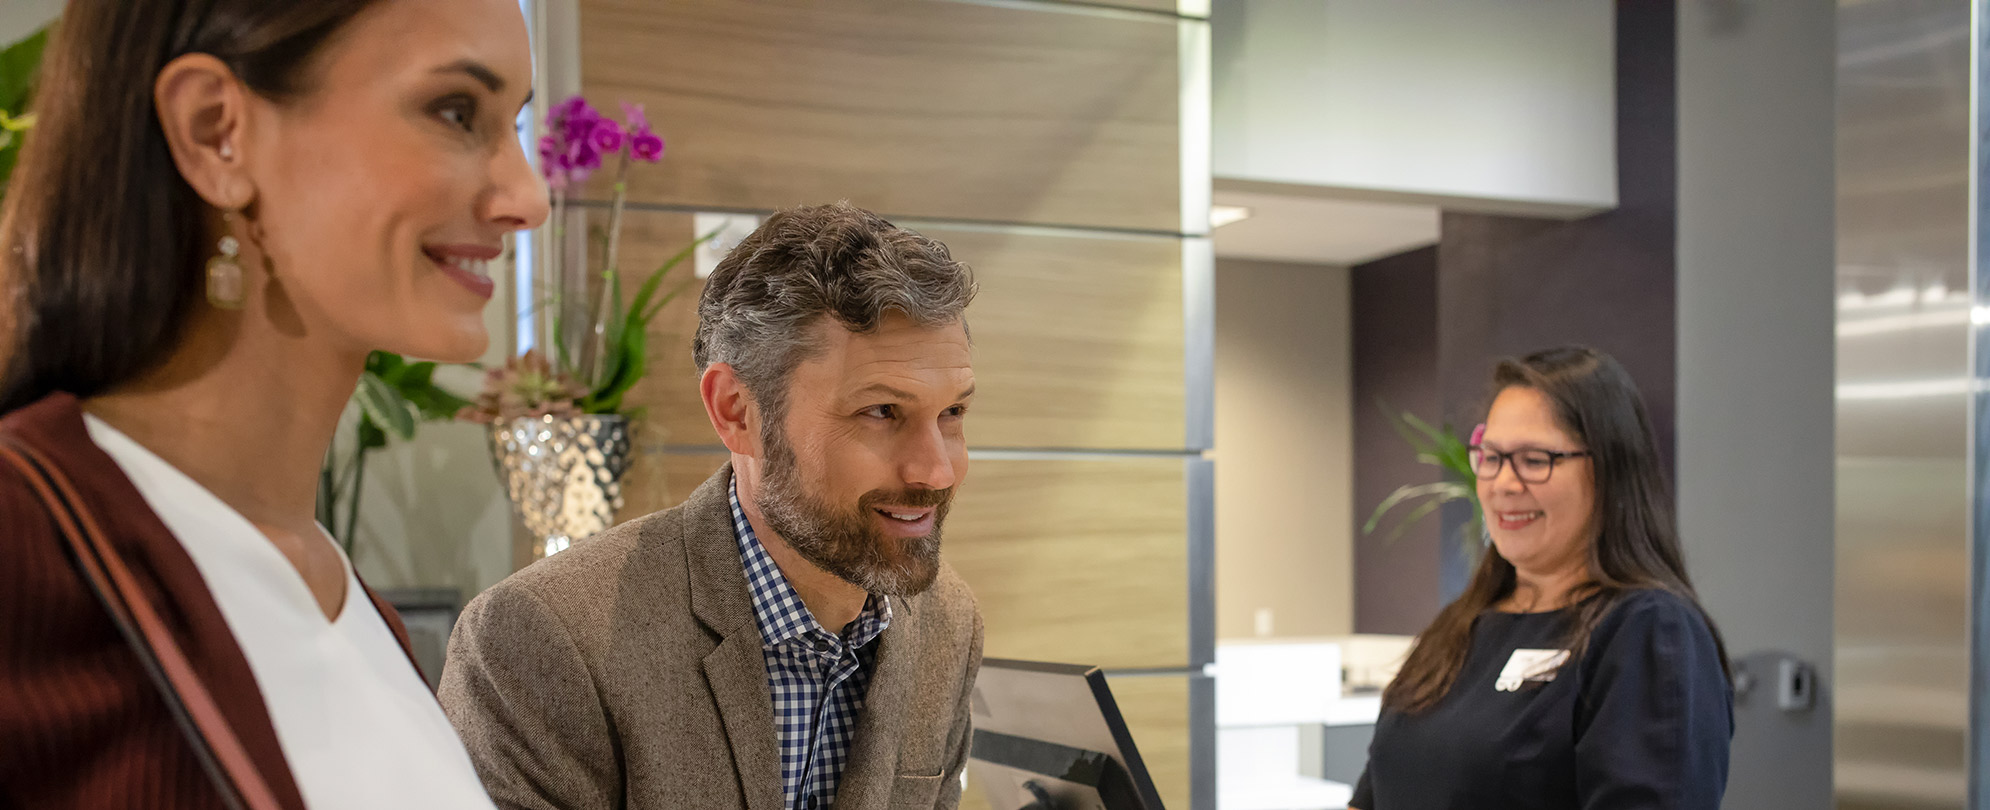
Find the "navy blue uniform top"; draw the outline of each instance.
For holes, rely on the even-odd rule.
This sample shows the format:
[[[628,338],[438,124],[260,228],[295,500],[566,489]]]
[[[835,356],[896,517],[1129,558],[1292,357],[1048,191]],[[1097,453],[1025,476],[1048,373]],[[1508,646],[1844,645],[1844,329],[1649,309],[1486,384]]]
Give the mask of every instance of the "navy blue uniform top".
[[[1630,592],[1602,619],[1581,659],[1515,687],[1499,682],[1516,650],[1559,650],[1575,610],[1522,614],[1486,612],[1475,623],[1466,661],[1450,692],[1434,707],[1413,716],[1385,708],[1377,724],[1368,765],[1349,806],[1361,810],[1577,810],[1718,810],[1725,785],[1733,726],[1732,694],[1708,626],[1690,603],[1665,591]]]

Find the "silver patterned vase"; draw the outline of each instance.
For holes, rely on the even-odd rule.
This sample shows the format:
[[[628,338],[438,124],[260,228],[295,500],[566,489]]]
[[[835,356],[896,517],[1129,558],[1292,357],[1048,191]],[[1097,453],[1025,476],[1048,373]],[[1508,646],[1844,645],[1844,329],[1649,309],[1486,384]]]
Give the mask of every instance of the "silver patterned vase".
[[[622,506],[621,478],[627,469],[631,447],[627,419],[616,415],[545,416],[496,423],[490,426],[493,459],[508,496],[525,526],[534,535],[533,558],[549,556],[613,524],[615,512]]]

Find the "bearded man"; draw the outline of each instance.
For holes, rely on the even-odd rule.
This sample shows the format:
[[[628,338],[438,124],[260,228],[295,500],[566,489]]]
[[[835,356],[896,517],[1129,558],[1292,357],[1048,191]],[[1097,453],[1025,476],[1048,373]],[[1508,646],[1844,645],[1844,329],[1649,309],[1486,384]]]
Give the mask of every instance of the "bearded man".
[[[971,274],[943,245],[845,203],[776,213],[727,256],[702,291],[694,350],[705,412],[732,458],[681,505],[616,527],[525,569],[478,596],[462,613],[451,640],[440,696],[493,800],[502,808],[766,810],[956,807],[969,746],[969,695],[981,660],[982,626],[970,591],[940,559],[942,524],[968,463],[963,424],[975,389],[964,310],[977,290]]]

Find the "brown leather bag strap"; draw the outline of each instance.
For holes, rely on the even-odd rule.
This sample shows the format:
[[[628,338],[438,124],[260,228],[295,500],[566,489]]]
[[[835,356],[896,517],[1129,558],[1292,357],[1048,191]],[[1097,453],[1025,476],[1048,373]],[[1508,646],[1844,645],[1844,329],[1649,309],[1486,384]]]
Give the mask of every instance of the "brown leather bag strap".
[[[80,572],[146,669],[225,803],[234,810],[280,810],[280,804],[180,647],[68,479],[38,451],[0,435],[0,458],[21,471],[54,519]]]

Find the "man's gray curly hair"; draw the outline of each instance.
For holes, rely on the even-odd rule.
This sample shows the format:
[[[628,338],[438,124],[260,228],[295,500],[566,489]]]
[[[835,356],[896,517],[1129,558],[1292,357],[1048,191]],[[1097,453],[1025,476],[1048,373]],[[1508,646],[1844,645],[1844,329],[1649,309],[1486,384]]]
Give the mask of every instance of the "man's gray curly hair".
[[[944,244],[893,224],[864,209],[840,202],[785,210],[770,217],[723,259],[708,280],[698,305],[699,324],[693,341],[694,360],[701,373],[713,363],[730,363],[772,427],[785,415],[785,397],[791,372],[818,349],[809,331],[820,316],[827,316],[856,334],[876,331],[887,313],[897,311],[923,327],[963,322],[963,312],[978,291],[970,267],[953,259]]]

